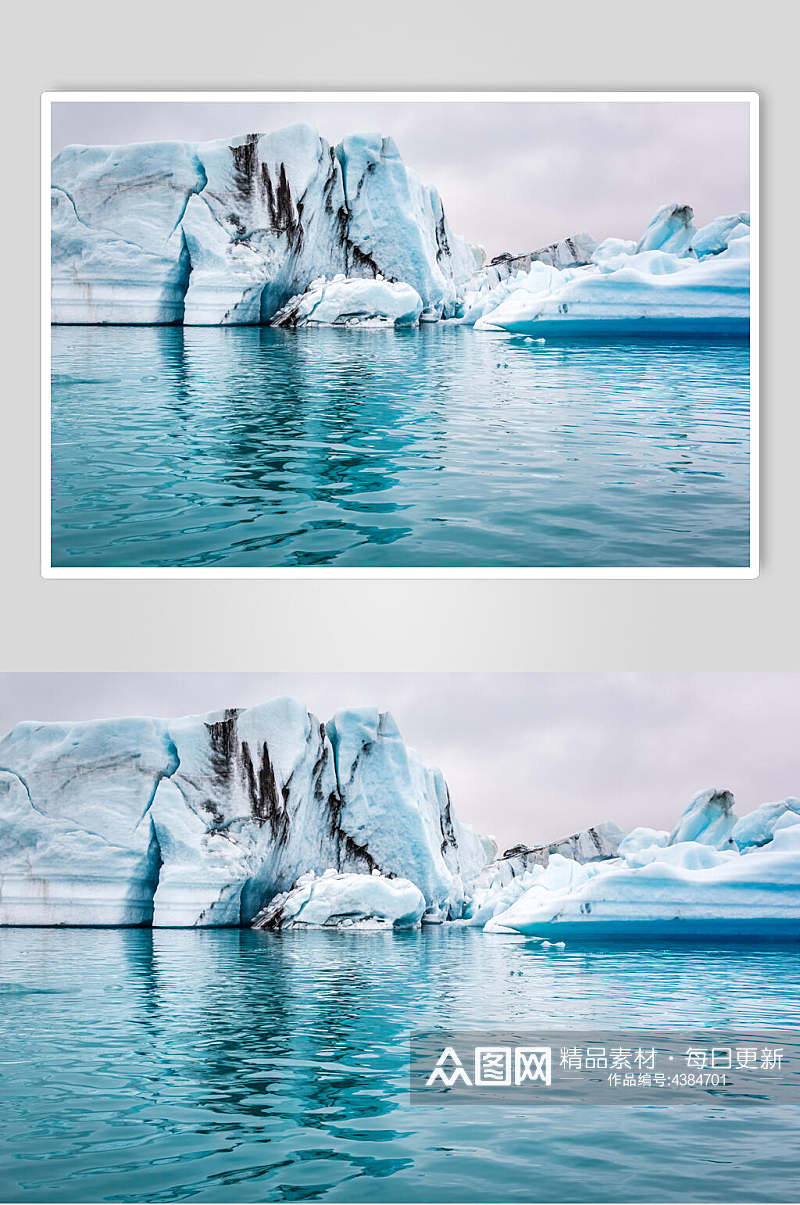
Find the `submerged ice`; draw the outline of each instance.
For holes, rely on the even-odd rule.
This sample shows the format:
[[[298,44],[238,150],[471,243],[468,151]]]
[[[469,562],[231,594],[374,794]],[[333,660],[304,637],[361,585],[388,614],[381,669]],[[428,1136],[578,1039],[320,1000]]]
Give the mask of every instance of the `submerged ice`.
[[[56,323],[182,323],[186,325],[274,324],[289,326],[415,325],[418,321],[452,320],[479,329],[538,335],[629,332],[744,333],[749,317],[749,214],[724,215],[698,230],[690,205],[673,203],[660,207],[637,242],[612,237],[599,244],[584,231],[520,255],[504,252],[484,267],[484,251],[452,232],[439,192],[423,183],[404,162],[392,137],[354,133],[332,147],[310,125],[296,124],[276,131],[202,143],[159,142],[110,147],[69,145],[53,159],[51,173],[52,320]]]

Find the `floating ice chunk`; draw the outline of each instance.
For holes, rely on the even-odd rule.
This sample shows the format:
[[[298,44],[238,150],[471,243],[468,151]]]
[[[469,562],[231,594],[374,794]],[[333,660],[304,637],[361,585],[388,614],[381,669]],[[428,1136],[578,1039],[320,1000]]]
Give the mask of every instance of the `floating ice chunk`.
[[[731,845],[731,833],[737,818],[733,812],[734,798],[730,791],[713,788],[698,793],[693,798],[670,835],[668,844],[673,845],[682,842],[699,842],[719,848]]]
[[[293,327],[320,326],[372,327],[377,326],[414,326],[422,314],[422,301],[418,293],[410,285],[378,279],[370,280],[338,276],[329,282],[323,277],[314,281],[304,293],[292,298],[272,319],[272,325]]]
[[[773,804],[753,815],[749,831],[760,838],[775,820],[772,839],[762,846],[744,846],[744,854],[722,836],[732,821],[729,792],[706,791],[695,797],[675,832],[697,832],[698,840],[672,839],[664,846],[662,833],[634,832],[616,860],[580,866],[570,879],[563,879],[563,865],[553,874],[549,868],[504,912],[500,912],[486,925],[488,931],[513,932],[553,939],[572,935],[581,939],[743,936],[800,936],[800,817],[793,807]],[[747,837],[747,826],[742,825],[741,836]]]
[[[693,224],[694,211],[689,205],[672,203],[662,206],[652,218],[636,248],[637,252],[659,250],[680,256],[686,253],[691,246],[696,230]]]
[[[425,900],[419,889],[407,879],[391,878],[378,874],[340,874],[330,871],[318,878],[311,874],[303,875],[291,890],[274,898],[253,922],[253,928],[379,928],[392,927],[396,929],[410,928],[418,925],[425,909]]]

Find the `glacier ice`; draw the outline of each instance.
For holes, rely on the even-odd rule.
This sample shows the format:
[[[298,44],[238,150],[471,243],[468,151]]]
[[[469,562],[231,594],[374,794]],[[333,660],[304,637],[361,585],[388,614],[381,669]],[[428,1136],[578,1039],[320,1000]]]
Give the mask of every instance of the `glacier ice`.
[[[175,142],[159,142],[118,147],[67,146],[53,159],[51,170],[52,321],[68,323],[180,323],[190,267],[181,225],[189,199],[204,187],[205,175],[193,146]]]
[[[470,290],[493,288],[504,280],[529,272],[536,262],[559,269],[590,264],[598,242],[588,233],[582,232],[524,254],[514,254],[506,252],[494,257],[490,262],[471,275],[468,286]]]
[[[466,903],[464,914],[472,926],[484,926],[493,916],[507,908],[538,880],[539,873],[554,857],[583,863],[600,861],[615,857],[625,834],[613,821],[606,821],[543,846],[530,847],[523,845],[514,846],[492,861],[472,879],[471,897]]]
[[[579,832],[557,840],[546,845],[531,847],[519,845],[505,851],[498,863],[507,867],[511,876],[518,875],[536,865],[546,865],[552,855],[557,854],[582,862],[615,857],[620,844],[626,836],[623,830],[612,821],[605,821]]]
[[[113,147],[67,146],[52,162],[52,320],[57,323],[145,323],[182,322],[187,325],[260,323],[268,321],[280,307],[320,276],[383,277],[414,288],[428,309],[440,316],[453,313],[461,285],[474,273],[480,258],[477,250],[451,231],[437,190],[425,186],[402,161],[394,141],[377,135],[352,135],[334,148],[309,126],[299,123],[274,132],[201,143],[147,143]]]
[[[373,709],[339,713],[329,724],[322,724],[294,699],[277,699],[256,707],[172,720],[127,719],[69,724],[19,724],[0,743],[0,924],[206,926],[248,924],[276,893],[289,890],[301,875],[311,870],[383,875],[410,879],[423,894],[426,908],[434,915],[459,916],[464,908],[465,886],[492,857],[487,844],[454,816],[445,779],[406,747],[391,716]]]
[[[554,856],[548,865],[527,872],[525,889],[503,909],[493,909],[491,899],[482,901],[487,931],[514,932],[548,938],[604,939],[613,937],[632,938],[779,936],[800,936],[800,805],[796,799],[766,806],[736,821],[731,792],[710,790],[696,794],[671,834],[649,829],[636,829],[620,844],[618,858],[584,864]],[[738,828],[741,845],[729,837]]]
[[[291,890],[277,895],[254,919],[253,928],[386,928],[412,928],[419,924],[426,905],[425,899],[418,887],[407,879],[391,878],[374,871],[370,875],[349,873],[341,874],[330,868],[319,877],[312,871],[299,877]]]
[[[339,794],[339,821],[356,847],[367,849],[378,868],[408,878],[422,889],[430,912],[459,917],[464,906],[464,887],[488,862],[486,843],[467,826],[460,823],[453,812],[448,788],[441,771],[428,769],[414,751],[407,748],[391,715],[368,708],[339,712],[326,727],[336,759]]]
[[[344,709],[323,725],[299,701],[281,697],[258,706],[174,719],[132,718],[66,724],[20,723],[0,741],[0,924],[206,926],[255,924],[266,927],[397,927],[453,920],[495,932],[515,932],[543,939],[800,934],[800,800],[789,798],[736,817],[732,793],[716,788],[696,793],[671,831],[640,827],[625,835],[609,821],[544,846],[514,846],[498,858],[493,839],[479,836],[456,818],[445,778],[407,747],[391,715],[374,708]]]
[[[348,278],[341,274],[329,281],[323,276],[311,283],[305,292],[294,297],[273,317],[272,325],[291,327],[316,326],[414,326],[418,321],[423,309],[422,299],[410,285],[400,282],[388,282],[382,278],[372,279]]]

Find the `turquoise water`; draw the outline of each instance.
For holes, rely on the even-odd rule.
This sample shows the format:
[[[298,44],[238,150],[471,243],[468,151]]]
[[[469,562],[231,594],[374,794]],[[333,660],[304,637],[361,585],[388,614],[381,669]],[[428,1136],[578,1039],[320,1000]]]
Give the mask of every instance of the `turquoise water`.
[[[626,947],[547,951],[518,939],[446,927],[410,933],[258,933],[250,931],[0,930],[0,985],[3,1002],[0,1192],[4,1201],[295,1201],[788,1201],[800,1197],[800,1107],[770,1104],[732,1108],[710,1103],[677,1108],[410,1105],[406,1037],[413,1028],[555,1027],[776,1027],[797,1025],[800,946]]]
[[[56,327],[52,338],[52,562],[55,566],[252,567],[282,566],[395,567],[552,567],[745,566],[748,562],[748,341],[631,340],[557,343],[445,326],[404,331],[283,331],[266,328],[145,328]]]

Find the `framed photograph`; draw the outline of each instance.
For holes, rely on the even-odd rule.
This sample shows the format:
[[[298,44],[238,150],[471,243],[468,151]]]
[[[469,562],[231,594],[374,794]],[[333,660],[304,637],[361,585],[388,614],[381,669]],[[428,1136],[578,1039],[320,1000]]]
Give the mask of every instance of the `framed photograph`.
[[[755,577],[758,571],[758,97],[752,93],[53,93],[43,96],[42,573],[52,577]]]

